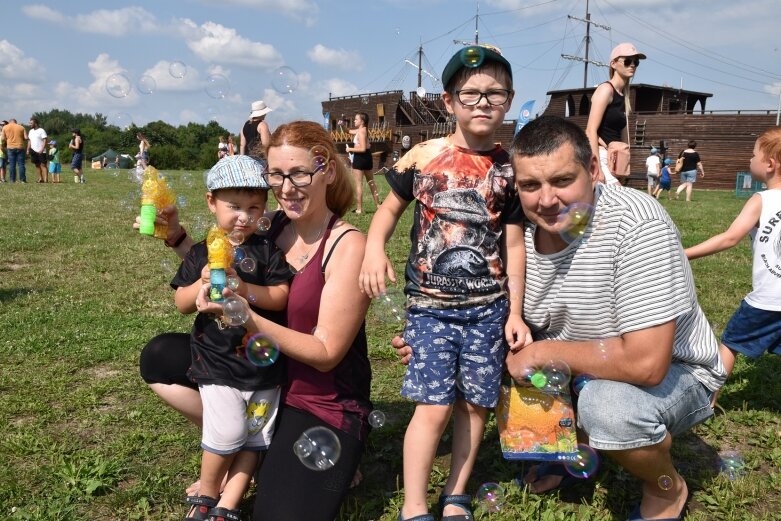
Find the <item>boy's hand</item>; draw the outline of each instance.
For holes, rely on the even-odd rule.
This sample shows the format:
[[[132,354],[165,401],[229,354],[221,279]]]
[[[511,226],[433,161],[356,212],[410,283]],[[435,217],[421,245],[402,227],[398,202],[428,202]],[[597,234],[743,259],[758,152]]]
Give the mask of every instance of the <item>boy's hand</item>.
[[[201,272],[201,283],[205,285],[210,285],[210,269],[208,264],[206,264],[203,268]]]
[[[391,341],[391,346],[397,351],[397,355],[400,359],[400,363],[407,366],[411,358],[412,350],[410,346],[404,340],[401,335],[396,335]]]
[[[530,329],[519,315],[510,314],[505,325],[505,332],[506,340],[509,345],[511,352],[515,352],[532,343],[533,341]]]
[[[155,221],[155,225],[163,225],[167,226],[167,235],[164,240],[171,242],[177,239],[181,235],[182,227],[178,219],[178,211],[177,206],[173,205],[164,208],[158,211]],[[140,216],[136,216],[133,226],[134,229],[140,229]]]
[[[236,294],[246,299],[248,294],[248,287],[246,283],[239,277],[237,272],[233,266],[229,266],[225,268],[226,277],[235,277],[238,281],[238,285],[234,292]]]
[[[222,318],[224,313],[224,301],[220,302],[214,302],[209,297],[209,293],[211,285],[207,283],[202,285],[196,297],[196,310],[201,313],[212,314]],[[249,306],[248,301],[228,288],[223,289],[223,298],[234,297],[240,300],[249,311],[250,318],[243,326],[249,334],[255,333],[259,331],[252,317],[254,313]]]
[[[390,260],[384,252],[377,254],[372,254],[367,252],[364,258],[358,282],[360,290],[371,298],[375,298],[386,293],[385,275],[394,284],[396,279],[392,264]]]

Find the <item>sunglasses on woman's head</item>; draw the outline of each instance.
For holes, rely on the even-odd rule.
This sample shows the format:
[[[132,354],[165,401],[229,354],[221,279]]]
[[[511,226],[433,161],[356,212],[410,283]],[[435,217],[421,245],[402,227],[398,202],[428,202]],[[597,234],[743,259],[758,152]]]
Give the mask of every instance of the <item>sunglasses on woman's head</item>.
[[[635,67],[639,66],[640,62],[639,58],[635,56],[631,57],[624,57],[623,59],[623,63],[625,67],[630,67],[628,66],[634,65]]]

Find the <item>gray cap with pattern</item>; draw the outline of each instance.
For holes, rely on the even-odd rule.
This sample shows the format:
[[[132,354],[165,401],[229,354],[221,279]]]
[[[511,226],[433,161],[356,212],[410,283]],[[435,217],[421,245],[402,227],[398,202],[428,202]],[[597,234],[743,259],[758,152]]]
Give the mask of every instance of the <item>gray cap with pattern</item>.
[[[233,188],[245,188],[270,189],[262,175],[266,172],[266,165],[265,161],[260,161],[244,155],[235,155],[222,158],[212,167],[208,173],[206,183],[208,191]]]

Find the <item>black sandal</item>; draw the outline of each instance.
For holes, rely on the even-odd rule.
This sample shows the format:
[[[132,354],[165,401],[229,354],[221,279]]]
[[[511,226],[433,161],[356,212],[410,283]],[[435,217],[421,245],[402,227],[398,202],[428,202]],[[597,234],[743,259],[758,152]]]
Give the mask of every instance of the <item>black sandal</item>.
[[[241,514],[240,510],[236,509],[227,509],[223,507],[216,507],[211,510],[208,517],[208,521],[241,521]]]
[[[460,495],[443,495],[439,497],[439,507],[442,521],[473,521],[474,517],[471,508],[472,497],[467,494],[462,494]],[[444,516],[443,514],[444,508],[448,505],[453,505],[462,509],[466,513],[459,515],[454,515]]]
[[[207,496],[187,496],[184,502],[191,505],[187,515],[184,519],[184,521],[208,521],[211,510],[218,504],[218,499]]]

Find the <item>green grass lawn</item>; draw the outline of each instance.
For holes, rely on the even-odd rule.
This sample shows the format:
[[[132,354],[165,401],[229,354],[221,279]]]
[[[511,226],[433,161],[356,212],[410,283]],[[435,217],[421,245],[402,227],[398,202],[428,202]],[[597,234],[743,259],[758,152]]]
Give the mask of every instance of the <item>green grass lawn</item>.
[[[141,236],[130,227],[138,204],[128,175],[86,171],[87,185],[0,185],[0,503],[0,519],[71,520],[183,519],[184,488],[199,475],[199,431],[155,398],[138,375],[137,362],[140,349],[150,337],[164,331],[188,331],[193,318],[178,315],[168,283],[179,261],[158,241]],[[781,519],[781,359],[767,355],[750,364],[741,358],[719,401],[722,409],[714,418],[674,441],[674,457],[692,492],[688,520],[734,520]],[[367,326],[373,370],[373,401],[388,416],[385,426],[373,432],[361,467],[365,479],[350,495],[339,519],[395,521],[401,501],[402,439],[413,406],[398,395],[403,371],[388,344],[395,327],[376,319],[370,309]],[[469,488],[473,494],[483,482],[500,482],[506,489],[506,503],[499,513],[475,512],[481,520],[623,520],[639,497],[638,482],[605,460],[595,479],[561,495],[534,496],[511,484],[520,467],[502,459],[492,418]],[[751,261],[748,240],[732,250],[693,263],[700,303],[719,334],[751,285]],[[679,227],[684,245],[690,245],[726,228],[744,203],[729,192],[695,191],[693,203],[663,201]],[[172,173],[175,190],[186,199],[181,218],[189,229],[201,229],[206,212],[201,172]],[[719,451],[736,450],[746,462],[747,474],[732,482],[717,469]],[[451,436],[444,436],[429,487],[433,505],[447,474]],[[409,220],[402,222],[388,248],[400,276],[408,248]],[[366,231],[374,208],[367,201],[365,215],[348,214],[347,218]],[[279,501],[306,501],[307,490],[293,490]],[[388,187],[379,179],[382,195]]]

